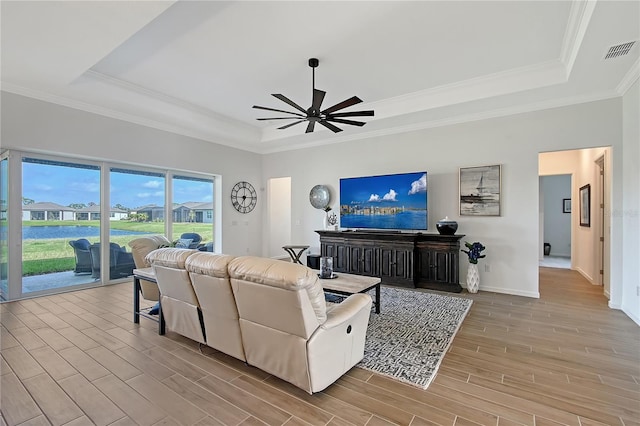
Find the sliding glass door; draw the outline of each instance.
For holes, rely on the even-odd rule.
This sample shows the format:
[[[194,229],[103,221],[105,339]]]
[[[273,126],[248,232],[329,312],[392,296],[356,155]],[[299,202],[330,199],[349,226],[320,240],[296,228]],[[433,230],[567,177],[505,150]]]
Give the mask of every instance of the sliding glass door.
[[[135,266],[128,242],[142,235],[165,235],[174,242],[188,232],[195,247],[205,250],[219,249],[215,242],[216,221],[221,221],[220,213],[215,214],[214,187],[221,184],[212,176],[111,164],[103,162],[13,151],[0,155],[0,301],[30,297],[73,289],[106,284],[129,279]]]
[[[76,286],[91,283],[99,279],[99,274],[91,260],[91,247],[100,244],[100,217],[81,215],[85,212],[99,209],[100,197],[100,166],[91,164],[61,161],[34,157],[22,157],[22,295]]]
[[[109,176],[110,186],[110,209],[108,215],[109,229],[109,251],[111,255],[108,279],[117,279],[130,276],[135,266],[128,246],[128,242],[142,235],[166,235],[165,209],[166,189],[166,182],[165,173],[124,168],[111,167]]]

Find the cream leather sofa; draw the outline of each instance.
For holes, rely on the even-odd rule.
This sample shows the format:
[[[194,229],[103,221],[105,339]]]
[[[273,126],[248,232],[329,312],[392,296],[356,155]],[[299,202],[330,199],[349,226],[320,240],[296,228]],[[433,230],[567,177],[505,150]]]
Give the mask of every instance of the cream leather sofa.
[[[372,303],[371,296],[364,294],[353,294],[339,304],[327,307],[322,287],[315,272],[305,266],[272,259],[246,256],[236,257],[179,249],[162,248],[147,254],[147,261],[152,265],[160,289],[162,311],[169,329],[235,357],[293,384],[310,393],[321,391],[331,384],[363,358],[365,337]]]

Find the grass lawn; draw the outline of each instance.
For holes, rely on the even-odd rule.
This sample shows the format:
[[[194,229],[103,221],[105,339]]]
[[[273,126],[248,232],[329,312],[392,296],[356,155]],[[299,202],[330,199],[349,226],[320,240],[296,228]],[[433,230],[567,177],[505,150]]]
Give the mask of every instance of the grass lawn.
[[[68,271],[75,269],[75,253],[69,242],[78,238],[52,238],[50,239],[28,239],[23,241],[23,276],[44,274],[48,273]],[[146,222],[110,221],[110,228],[143,233],[164,235],[164,222]],[[178,239],[183,232],[194,232],[200,234],[205,242],[213,241],[213,225],[204,223],[173,223],[173,240]],[[22,221],[23,226],[83,226],[100,227],[99,221]],[[111,236],[110,241],[126,247],[130,251],[127,243],[138,236],[135,235],[126,235],[122,236]],[[92,244],[100,241],[99,237],[86,237]]]

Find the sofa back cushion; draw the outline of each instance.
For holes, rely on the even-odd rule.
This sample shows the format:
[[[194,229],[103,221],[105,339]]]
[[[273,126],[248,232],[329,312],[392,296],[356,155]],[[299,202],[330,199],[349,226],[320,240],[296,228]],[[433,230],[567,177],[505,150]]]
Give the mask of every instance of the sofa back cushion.
[[[168,247],[171,243],[167,238],[161,235],[152,235],[138,238],[128,242],[128,244],[131,249],[136,268],[146,268],[151,266],[145,258],[152,251],[162,247]]]
[[[229,264],[228,268],[232,286],[240,318],[261,325],[306,339],[322,324],[326,321],[326,304],[322,287],[315,272],[302,265],[268,258],[246,256],[233,259]]]
[[[238,315],[235,299],[232,291],[227,266],[234,257],[230,256],[198,251],[187,258],[185,266],[189,273],[194,290],[200,303],[207,340],[207,345],[227,354],[245,361]]]
[[[188,273],[185,267],[185,263],[188,257],[196,251],[187,249],[169,248],[161,248],[150,252],[145,259],[152,265],[161,295],[185,302],[195,306],[199,306],[198,300],[195,293]]]
[[[152,266],[160,292],[161,307],[167,328],[201,343],[206,343],[206,336],[201,317],[201,313],[198,299],[194,291],[189,274],[185,268],[185,261],[195,250],[171,248],[160,248],[149,253],[146,258]]]

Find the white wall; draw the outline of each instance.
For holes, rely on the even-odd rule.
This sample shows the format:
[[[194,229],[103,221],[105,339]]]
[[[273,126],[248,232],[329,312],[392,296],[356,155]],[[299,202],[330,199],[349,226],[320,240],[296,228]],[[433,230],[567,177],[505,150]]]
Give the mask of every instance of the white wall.
[[[622,210],[614,210],[613,215],[622,217],[622,230],[624,234],[623,247],[621,254],[622,270],[621,276],[622,286],[622,293],[619,298],[612,298],[612,304],[615,308],[619,302],[624,312],[632,318],[636,323],[640,324],[640,204],[640,142],[640,127],[639,123],[640,111],[640,81],[636,81],[623,97],[623,145],[624,155],[622,161],[623,193]]]
[[[229,200],[231,189],[235,183],[242,180],[250,182],[257,188],[263,187],[261,180],[261,156],[233,148],[146,127],[8,93],[2,91],[1,104],[2,119],[1,140],[3,149],[16,149],[72,156],[79,158],[87,158],[205,173],[222,175],[222,248],[225,253],[236,255],[252,254],[262,255],[262,216],[265,203],[264,191],[259,191],[257,207],[249,214],[241,214],[234,210]]]
[[[319,239],[314,230],[322,228],[322,212],[314,209],[308,201],[309,190],[316,184],[327,184],[337,198],[340,177],[427,170],[429,190],[429,230],[435,233],[435,222],[446,215],[459,222],[459,233],[466,234],[465,240],[480,241],[487,246],[485,263],[490,265],[491,272],[481,271],[481,290],[485,290],[538,297],[539,204],[538,157],[539,152],[592,147],[608,144],[619,147],[622,142],[620,121],[622,104],[621,99],[608,100],[444,127],[354,141],[339,144],[264,155],[264,179],[276,176],[292,176],[292,222],[301,224],[292,228],[292,238],[298,242],[318,247]],[[502,164],[502,217],[458,216],[458,167]],[[467,264],[463,261],[460,268],[461,277],[466,276]]]
[[[554,175],[552,176],[544,176],[541,178],[544,200],[544,242],[550,244],[551,248],[550,255],[567,257],[571,257],[571,214],[563,212],[563,199],[571,199],[571,175]]]

